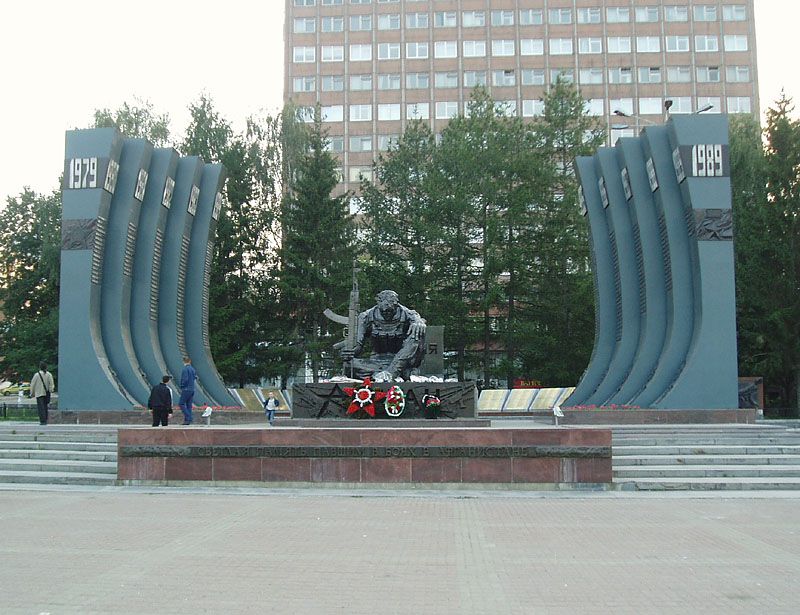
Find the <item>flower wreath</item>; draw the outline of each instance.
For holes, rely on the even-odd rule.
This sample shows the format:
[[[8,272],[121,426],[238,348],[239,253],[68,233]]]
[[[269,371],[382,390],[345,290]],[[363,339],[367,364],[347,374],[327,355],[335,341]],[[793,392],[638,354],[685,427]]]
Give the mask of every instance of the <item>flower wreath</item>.
[[[386,392],[376,391],[371,388],[371,379],[367,377],[364,379],[360,388],[348,387],[343,388],[344,392],[352,398],[351,402],[347,410],[347,416],[362,410],[370,416],[374,418],[375,414],[375,404],[387,396]]]
[[[388,416],[394,418],[399,417],[403,412],[405,408],[406,400],[403,390],[398,386],[394,385],[388,391],[385,403],[385,409]]]
[[[425,408],[435,412],[441,408],[441,400],[436,396],[431,394],[427,394],[422,397],[422,402]]]

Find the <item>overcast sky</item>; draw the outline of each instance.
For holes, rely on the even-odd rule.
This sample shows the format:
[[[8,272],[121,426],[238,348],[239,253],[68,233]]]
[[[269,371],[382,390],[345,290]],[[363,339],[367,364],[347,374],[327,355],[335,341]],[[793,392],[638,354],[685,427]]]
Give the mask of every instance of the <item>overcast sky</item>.
[[[188,121],[187,106],[204,92],[211,97],[218,112],[240,130],[246,118],[263,110],[274,114],[281,106],[283,83],[283,0],[167,1],[140,0],[133,2],[82,0],[78,3],[53,0],[10,0],[0,4],[0,67],[4,87],[0,97],[0,125],[3,131],[0,152],[0,207],[4,207],[7,196],[16,196],[27,186],[41,193],[55,189],[63,166],[65,130],[90,126],[95,108],[116,109],[137,97],[152,103],[156,111],[170,115],[173,135],[182,135]],[[800,97],[800,72],[794,64],[800,48],[797,26],[800,21],[799,0],[755,0],[759,81],[762,110],[771,105],[783,87],[792,98]]]

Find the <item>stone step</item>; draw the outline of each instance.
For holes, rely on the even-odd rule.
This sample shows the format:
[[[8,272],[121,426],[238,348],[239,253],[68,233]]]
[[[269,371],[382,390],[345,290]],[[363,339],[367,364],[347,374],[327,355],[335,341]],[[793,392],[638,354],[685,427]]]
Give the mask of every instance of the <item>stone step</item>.
[[[655,455],[619,456],[615,455],[612,460],[614,468],[621,467],[632,467],[656,465],[785,465],[800,466],[800,455],[745,455],[741,456],[721,455],[689,455],[675,456]]]
[[[23,449],[32,450],[58,450],[71,451],[80,450],[102,452],[116,452],[117,448],[116,442],[112,443],[80,442],[81,441],[61,442],[48,442],[14,441],[0,440],[0,449],[11,450]]]
[[[755,477],[739,478],[697,477],[695,478],[651,478],[643,480],[615,479],[614,483],[620,490],[629,490],[650,491],[663,490],[677,491],[720,490],[800,490],[800,477],[792,478]]]
[[[79,441],[83,442],[104,443],[114,443],[118,440],[116,433],[110,434],[57,433],[0,433],[0,440],[5,441],[26,441],[49,442]]]
[[[612,441],[612,446],[649,446],[702,445],[728,445],[775,444],[800,446],[800,436],[785,435],[753,436],[744,435],[727,437],[715,436],[708,436],[696,437],[686,436],[674,437],[670,436],[658,437],[623,437],[613,436]]]
[[[116,481],[116,473],[82,473],[50,471],[22,471],[2,470],[0,474],[0,483],[37,484],[80,485],[113,485]]]
[[[658,445],[650,446],[612,446],[612,453],[614,457],[649,455],[667,455],[671,456],[692,455],[734,455],[738,456],[751,454],[760,455],[800,455],[800,445],[700,445],[696,446],[686,445],[662,446]]]
[[[94,451],[89,451],[77,450],[73,451],[32,449],[0,449],[0,459],[52,459],[77,461],[116,462],[117,458],[116,452]]]
[[[52,472],[65,473],[116,474],[118,465],[114,462],[108,462],[57,460],[4,459],[0,461],[0,471]]]
[[[664,466],[637,466],[626,468],[613,467],[613,474],[615,478],[626,479],[633,478],[638,482],[647,480],[651,478],[672,478],[676,479],[700,477],[727,477],[738,478],[761,477],[800,478],[800,471],[797,466],[775,465],[748,465],[690,466],[662,465]]]

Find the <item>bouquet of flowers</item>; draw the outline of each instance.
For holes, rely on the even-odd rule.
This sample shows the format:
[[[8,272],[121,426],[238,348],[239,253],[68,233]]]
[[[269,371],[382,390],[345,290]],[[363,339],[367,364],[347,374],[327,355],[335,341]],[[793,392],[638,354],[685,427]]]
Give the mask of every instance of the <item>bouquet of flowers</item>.
[[[385,405],[385,409],[388,416],[395,418],[400,416],[404,411],[406,402],[405,395],[402,389],[399,386],[395,385],[388,390]]]

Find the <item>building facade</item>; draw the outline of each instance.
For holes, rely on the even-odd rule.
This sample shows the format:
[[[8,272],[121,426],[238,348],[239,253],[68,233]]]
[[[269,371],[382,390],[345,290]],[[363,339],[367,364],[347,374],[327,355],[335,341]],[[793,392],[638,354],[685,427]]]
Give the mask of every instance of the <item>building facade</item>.
[[[609,128],[610,140],[635,134],[643,125],[662,122],[667,106],[669,113],[759,113],[753,0],[286,0],[284,98],[310,113],[320,104],[332,151],[342,160],[342,189],[357,189],[360,175],[370,176],[372,160],[399,137],[409,119],[424,119],[436,133],[441,131],[451,117],[464,112],[474,85],[484,85],[507,113],[532,118],[542,112],[542,94],[559,77],[576,82],[591,114],[601,117]]]

